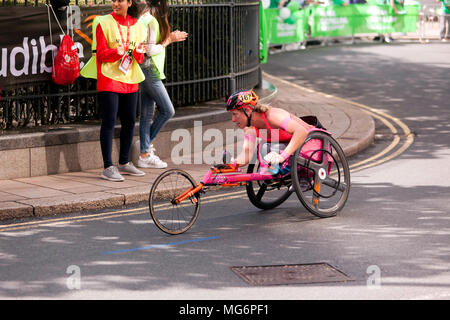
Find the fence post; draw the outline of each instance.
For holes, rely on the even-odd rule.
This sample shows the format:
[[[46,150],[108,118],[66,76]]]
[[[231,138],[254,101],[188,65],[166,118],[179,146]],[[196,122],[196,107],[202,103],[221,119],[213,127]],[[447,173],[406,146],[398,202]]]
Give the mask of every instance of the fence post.
[[[230,13],[229,17],[230,33],[230,70],[229,87],[229,91],[228,95],[229,97],[232,93],[236,91],[236,80],[234,72],[234,39],[233,35],[234,31],[234,5],[235,5],[234,1],[230,1]]]
[[[259,88],[258,89],[262,88],[262,72],[261,63],[261,59],[259,58],[260,64],[259,62],[258,75],[258,82],[255,88]],[[261,14],[258,14],[258,19],[257,17],[258,23],[258,40],[259,48],[258,48],[260,51],[261,45],[261,26],[260,28],[261,22]],[[260,58],[260,52],[259,50],[258,53],[258,54]],[[260,3],[260,6],[262,6],[262,3]]]

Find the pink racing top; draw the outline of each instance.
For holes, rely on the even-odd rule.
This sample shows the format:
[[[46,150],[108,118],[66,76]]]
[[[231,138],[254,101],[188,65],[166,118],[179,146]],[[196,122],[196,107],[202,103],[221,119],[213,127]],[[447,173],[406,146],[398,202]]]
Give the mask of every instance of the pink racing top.
[[[288,142],[292,139],[292,134],[288,133],[283,127],[282,129],[284,123],[286,122],[285,127],[287,127],[287,123],[291,120],[293,120],[297,122],[301,125],[307,130],[311,130],[314,126],[308,124],[290,113],[290,118],[286,118],[279,129],[274,129],[269,123],[264,112],[262,114],[263,119],[267,127],[267,135],[261,135],[258,128],[255,127],[256,132],[256,136],[267,141],[268,142],[272,142],[273,136],[277,142]],[[276,139],[277,135],[279,139]]]

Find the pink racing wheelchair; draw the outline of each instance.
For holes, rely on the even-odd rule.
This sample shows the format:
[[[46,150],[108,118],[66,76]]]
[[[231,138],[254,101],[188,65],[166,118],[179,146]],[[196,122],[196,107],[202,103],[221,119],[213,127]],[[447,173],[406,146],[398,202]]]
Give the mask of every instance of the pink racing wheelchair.
[[[151,216],[156,226],[164,232],[172,235],[184,233],[192,227],[199,215],[201,196],[211,186],[245,186],[248,197],[251,203],[259,209],[267,210],[275,208],[287,200],[294,191],[302,204],[309,212],[318,217],[325,218],[334,216],[344,207],[350,193],[350,170],[343,150],[330,133],[323,129],[317,119],[313,116],[301,117],[305,121],[316,126],[308,135],[301,147],[287,160],[278,168],[265,169],[262,151],[265,147],[262,142],[258,144],[256,155],[247,167],[246,173],[242,172],[241,168],[236,169],[228,164],[224,155],[224,163],[211,167],[198,184],[194,180],[186,171],[178,169],[167,170],[157,177],[152,186],[149,196],[149,208]]]

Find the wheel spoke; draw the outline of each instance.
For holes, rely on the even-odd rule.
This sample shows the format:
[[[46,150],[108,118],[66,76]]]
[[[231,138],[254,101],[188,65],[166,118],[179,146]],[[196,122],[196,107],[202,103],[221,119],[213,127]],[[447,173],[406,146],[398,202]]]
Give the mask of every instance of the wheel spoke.
[[[317,209],[319,209],[319,200],[320,196],[321,184],[320,180],[316,174],[316,177],[315,182],[313,188],[314,192],[312,193],[313,195],[312,202],[313,206]]]
[[[267,184],[266,182],[263,182],[256,196],[257,199],[260,200],[261,200],[266,190],[268,185]]]
[[[339,182],[334,179],[330,177],[327,177],[327,178],[323,180],[323,184],[324,184],[330,187],[338,190],[344,193],[347,188],[347,184],[344,182]]]

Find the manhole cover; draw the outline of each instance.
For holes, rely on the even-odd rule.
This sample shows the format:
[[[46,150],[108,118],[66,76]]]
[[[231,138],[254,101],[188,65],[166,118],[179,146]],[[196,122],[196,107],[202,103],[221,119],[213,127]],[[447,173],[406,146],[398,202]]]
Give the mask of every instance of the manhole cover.
[[[347,276],[347,275],[326,263],[317,263],[313,264],[302,264],[284,265],[262,266],[249,266],[231,267],[232,271],[234,272],[250,285],[273,285],[296,284],[306,284],[332,282],[343,282],[353,280]]]

